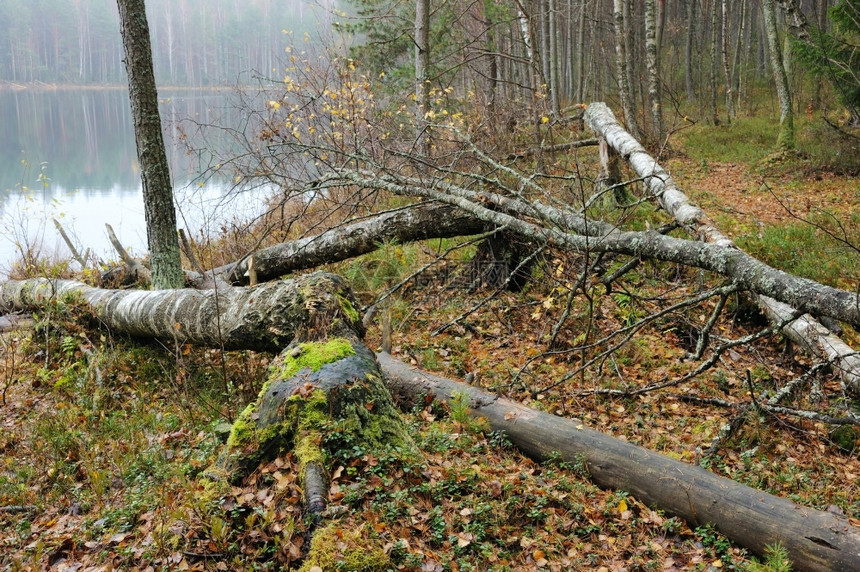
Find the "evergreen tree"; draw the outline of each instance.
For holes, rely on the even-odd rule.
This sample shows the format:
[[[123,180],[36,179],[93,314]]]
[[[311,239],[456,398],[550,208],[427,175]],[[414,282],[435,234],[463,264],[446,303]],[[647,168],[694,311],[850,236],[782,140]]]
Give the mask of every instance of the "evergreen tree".
[[[837,91],[841,101],[849,110],[852,125],[860,125],[860,0],[841,0],[829,10],[829,18],[832,25],[831,31],[811,30],[809,41],[794,40],[794,49],[800,60],[810,67],[814,72],[828,79]]]

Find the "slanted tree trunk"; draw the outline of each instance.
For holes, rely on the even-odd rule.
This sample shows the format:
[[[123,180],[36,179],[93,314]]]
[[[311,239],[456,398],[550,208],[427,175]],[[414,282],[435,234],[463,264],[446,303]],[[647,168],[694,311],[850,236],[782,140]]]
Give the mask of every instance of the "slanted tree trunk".
[[[659,201],[661,206],[692,235],[706,241],[733,249],[738,249],[731,240],[717,229],[702,210],[691,203],[686,195],[675,183],[671,177],[615,119],[608,107],[603,104],[592,104],[586,111],[585,120],[593,131],[606,139],[609,144],[626,159],[636,174],[644,179],[647,191]],[[782,328],[785,335],[813,354],[833,363],[844,384],[853,393],[860,393],[860,355],[837,336],[814,319],[812,315],[806,314]],[[774,323],[781,323],[790,318],[797,310],[782,302],[775,300],[769,292],[757,291],[754,298],[764,314]],[[808,310],[814,315],[816,310]]]
[[[826,316],[860,326],[860,312],[855,293],[827,286],[774,269],[730,244],[700,242],[665,236],[655,231],[621,231],[611,225],[549,207],[537,201],[528,203],[487,192],[480,192],[439,181],[429,188],[424,179],[408,179],[372,171],[343,169],[326,176],[327,185],[337,180],[344,185],[356,185],[406,196],[421,197],[454,205],[482,220],[507,229],[540,244],[550,244],[576,252],[591,253],[611,252],[666,261],[716,272],[735,281],[741,289],[767,295],[790,305],[799,310]],[[531,222],[518,217],[539,217],[542,223]],[[646,153],[642,153],[651,166],[656,163]],[[629,155],[620,149],[620,154],[630,160]],[[500,209],[488,208],[485,203]],[[642,146],[633,140],[639,150]],[[598,104],[607,110],[606,104]]]
[[[493,431],[503,431],[514,445],[530,457],[542,461],[556,454],[570,463],[584,463],[593,481],[600,486],[627,491],[648,506],[654,506],[685,519],[693,526],[710,524],[735,542],[762,556],[767,547],[779,542],[787,551],[795,571],[829,571],[860,570],[860,530],[845,517],[800,506],[788,500],[765,493],[716,475],[700,467],[690,465],[590,429],[577,419],[567,419],[539,411],[468,385],[420,371],[385,354],[378,354],[378,359],[389,386],[398,400],[404,403],[414,403],[428,395],[449,403],[457,396],[467,396],[471,416],[486,419]]]
[[[163,139],[153,67],[149,33],[144,0],[117,0],[122,34],[137,152],[142,181],[148,246],[151,266],[153,289],[180,288],[184,285],[184,274],[181,267],[180,252],[176,228],[176,219],[170,175]]]
[[[253,253],[254,265],[258,281],[271,280],[289,273],[347,259],[374,251],[381,242],[394,241],[403,243],[434,238],[447,238],[482,233],[487,224],[461,210],[446,204],[438,203],[425,203],[380,214],[370,218],[334,228],[317,235],[275,245]],[[211,272],[216,275],[226,275],[229,281],[237,285],[247,285],[249,281],[248,273],[248,257],[237,263],[218,268]]]

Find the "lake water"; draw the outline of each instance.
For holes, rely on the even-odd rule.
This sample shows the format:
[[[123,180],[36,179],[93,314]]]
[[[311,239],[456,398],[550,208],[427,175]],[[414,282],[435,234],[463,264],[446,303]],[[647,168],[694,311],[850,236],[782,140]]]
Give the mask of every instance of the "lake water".
[[[51,219],[56,218],[73,238],[82,253],[88,249],[103,259],[117,258],[107,238],[105,223],[111,224],[122,243],[135,255],[142,256],[147,250],[142,196],[128,93],[121,89],[0,91],[0,278],[6,278],[12,260],[28,245],[39,249],[44,256],[69,254]],[[226,91],[160,90],[161,112],[176,198],[178,226],[195,236],[211,232],[226,219],[254,215],[262,192],[246,193],[226,209],[219,206],[221,197],[233,189],[230,181],[212,179],[202,183],[200,176],[213,161],[201,152],[189,153],[181,141],[180,132],[193,130],[195,124],[229,124],[237,114],[232,105],[233,97]]]

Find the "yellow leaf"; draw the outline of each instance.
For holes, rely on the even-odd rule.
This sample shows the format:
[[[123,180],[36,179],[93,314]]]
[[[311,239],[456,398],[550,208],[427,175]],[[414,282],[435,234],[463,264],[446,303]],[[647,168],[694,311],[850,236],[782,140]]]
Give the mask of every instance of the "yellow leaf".
[[[628,507],[625,500],[623,499],[622,498],[618,505],[619,514],[620,513],[622,513],[628,510]]]
[[[541,118],[541,122],[544,124],[548,122],[549,120],[550,119],[546,116],[544,116]]]

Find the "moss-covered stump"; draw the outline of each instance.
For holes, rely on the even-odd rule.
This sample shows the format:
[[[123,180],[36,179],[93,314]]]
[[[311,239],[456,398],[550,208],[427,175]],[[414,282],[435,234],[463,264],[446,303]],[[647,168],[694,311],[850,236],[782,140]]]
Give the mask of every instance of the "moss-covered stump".
[[[214,469],[217,474],[234,481],[242,477],[264,458],[284,450],[292,450],[302,468],[306,492],[316,490],[320,485],[309,486],[322,474],[327,454],[322,444],[325,432],[335,430],[348,434],[350,441],[359,444],[367,450],[398,449],[406,456],[418,456],[417,452],[385,385],[374,354],[354,336],[330,338],[324,341],[293,343],[270,364],[268,379],[254,403],[249,404],[234,423],[225,448]],[[325,500],[307,497],[305,502],[321,512]]]

